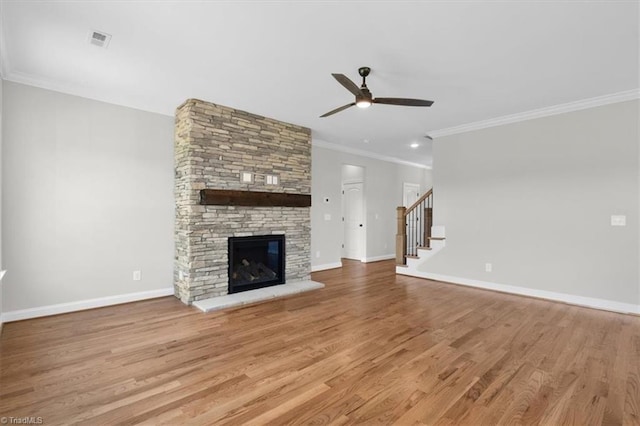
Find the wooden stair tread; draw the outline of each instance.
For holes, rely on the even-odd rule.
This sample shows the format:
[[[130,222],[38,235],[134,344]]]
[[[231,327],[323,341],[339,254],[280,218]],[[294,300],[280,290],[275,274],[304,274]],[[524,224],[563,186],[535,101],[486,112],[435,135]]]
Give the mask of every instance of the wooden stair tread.
[[[417,247],[418,250],[432,250],[432,248],[430,247],[424,247],[420,246],[422,247]]]
[[[407,255],[406,258],[419,259],[419,256],[415,255]]]
[[[445,240],[445,237],[428,237],[429,240]]]

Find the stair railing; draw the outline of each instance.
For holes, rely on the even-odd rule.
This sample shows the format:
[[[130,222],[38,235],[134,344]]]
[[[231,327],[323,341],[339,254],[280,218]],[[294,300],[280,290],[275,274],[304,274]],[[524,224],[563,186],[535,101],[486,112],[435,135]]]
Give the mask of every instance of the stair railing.
[[[429,248],[433,218],[432,214],[433,206],[433,192],[431,188],[417,200],[414,204],[407,208],[403,206],[397,208],[396,260],[396,265],[405,265],[407,257],[417,256],[417,252],[418,248]]]

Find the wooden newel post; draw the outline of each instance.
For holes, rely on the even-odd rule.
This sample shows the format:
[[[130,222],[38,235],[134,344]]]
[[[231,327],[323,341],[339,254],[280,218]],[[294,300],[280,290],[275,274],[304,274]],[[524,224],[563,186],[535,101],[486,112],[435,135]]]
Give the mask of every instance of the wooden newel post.
[[[406,223],[405,219],[406,207],[400,206],[402,207],[397,207],[397,223],[396,246],[396,265],[404,265],[406,262]]]

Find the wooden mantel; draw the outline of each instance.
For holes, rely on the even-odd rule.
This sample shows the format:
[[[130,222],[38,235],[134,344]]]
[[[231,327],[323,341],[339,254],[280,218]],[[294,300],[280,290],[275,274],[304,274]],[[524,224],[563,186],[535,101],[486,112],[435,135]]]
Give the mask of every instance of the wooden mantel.
[[[264,207],[311,207],[311,195],[301,194],[282,193],[249,191],[229,190],[204,189],[200,191],[200,205],[207,205],[245,206]]]

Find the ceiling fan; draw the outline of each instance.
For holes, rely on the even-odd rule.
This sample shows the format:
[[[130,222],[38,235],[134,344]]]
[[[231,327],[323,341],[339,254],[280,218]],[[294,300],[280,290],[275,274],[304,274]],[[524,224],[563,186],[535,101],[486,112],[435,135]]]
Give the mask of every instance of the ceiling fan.
[[[366,78],[372,70],[368,67],[362,67],[357,70],[362,78],[362,85],[359,87],[347,77],[343,74],[339,74],[333,73],[332,76],[341,84],[355,96],[355,102],[339,107],[320,116],[322,118],[335,114],[355,105],[361,108],[368,108],[372,103],[381,104],[407,106],[413,106],[428,107],[432,105],[433,101],[417,99],[399,98],[374,98],[366,84]]]

